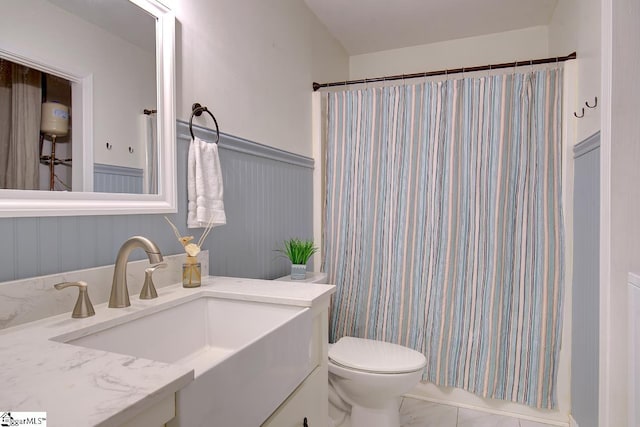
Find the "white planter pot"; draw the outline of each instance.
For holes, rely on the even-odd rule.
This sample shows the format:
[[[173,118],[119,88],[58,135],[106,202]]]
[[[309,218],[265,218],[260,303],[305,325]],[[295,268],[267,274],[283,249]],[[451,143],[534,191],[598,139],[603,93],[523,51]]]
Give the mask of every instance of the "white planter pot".
[[[294,280],[304,280],[306,277],[306,265],[296,264],[292,264],[291,267],[291,279]]]

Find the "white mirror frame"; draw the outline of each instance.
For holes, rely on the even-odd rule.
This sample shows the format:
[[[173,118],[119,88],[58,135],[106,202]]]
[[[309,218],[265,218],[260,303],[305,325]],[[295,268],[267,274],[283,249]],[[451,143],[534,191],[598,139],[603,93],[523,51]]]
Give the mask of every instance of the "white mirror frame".
[[[56,216],[173,213],[177,211],[176,183],[176,122],[175,99],[175,14],[159,0],[129,0],[149,13],[156,18],[156,67],[158,135],[158,160],[161,173],[158,185],[158,195],[139,194],[47,191],[27,190],[0,190],[0,217],[33,217]]]

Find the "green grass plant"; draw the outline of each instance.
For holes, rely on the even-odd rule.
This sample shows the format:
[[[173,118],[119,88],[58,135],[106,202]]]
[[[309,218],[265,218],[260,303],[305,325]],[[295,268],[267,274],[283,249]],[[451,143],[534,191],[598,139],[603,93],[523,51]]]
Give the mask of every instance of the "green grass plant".
[[[276,250],[279,252],[290,260],[293,264],[306,265],[310,257],[317,252],[318,248],[313,246],[313,241],[307,240],[302,240],[295,238],[284,240],[282,248]]]

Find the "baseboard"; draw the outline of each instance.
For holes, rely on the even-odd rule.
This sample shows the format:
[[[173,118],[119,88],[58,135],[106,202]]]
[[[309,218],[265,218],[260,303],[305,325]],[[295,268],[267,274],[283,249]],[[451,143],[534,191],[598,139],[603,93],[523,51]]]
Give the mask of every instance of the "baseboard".
[[[573,415],[569,415],[569,427],[579,427],[578,423],[577,422],[572,416]]]
[[[578,427],[577,423],[573,424],[566,422],[539,417],[526,415],[502,410],[464,403],[457,401],[428,397],[423,395],[412,393],[405,393],[404,397],[416,399],[460,408],[464,408],[487,413],[504,416],[550,425],[562,427]]]

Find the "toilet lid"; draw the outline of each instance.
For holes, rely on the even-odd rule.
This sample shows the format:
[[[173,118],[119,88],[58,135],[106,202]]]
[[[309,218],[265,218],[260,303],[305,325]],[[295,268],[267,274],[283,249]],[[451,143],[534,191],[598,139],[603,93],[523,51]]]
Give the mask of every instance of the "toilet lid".
[[[350,337],[342,337],[334,344],[330,346],[329,353],[329,359],[336,363],[345,367],[371,372],[384,373],[401,373],[417,371],[423,368],[426,364],[426,359],[421,353],[403,346],[380,341]]]

